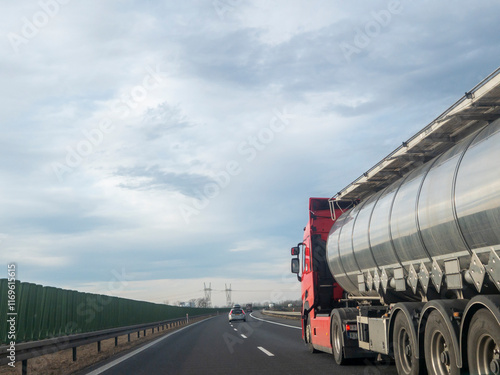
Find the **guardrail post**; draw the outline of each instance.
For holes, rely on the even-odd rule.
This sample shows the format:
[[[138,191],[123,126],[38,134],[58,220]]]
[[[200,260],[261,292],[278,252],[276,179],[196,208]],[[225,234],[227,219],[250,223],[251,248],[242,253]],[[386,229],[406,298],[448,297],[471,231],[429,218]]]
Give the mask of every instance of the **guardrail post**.
[[[118,346],[118,337],[115,337],[115,347]]]
[[[130,342],[131,341],[130,337],[130,333],[128,333],[128,342]]]
[[[138,331],[137,334],[137,338],[140,338],[140,331]]]
[[[77,358],[77,347],[74,347],[72,348],[73,362],[76,362]]]
[[[186,317],[186,323],[189,323],[189,315],[187,312]]]
[[[27,375],[27,364],[28,360],[26,359],[24,360],[22,360],[22,375]]]
[[[144,338],[146,335],[146,329],[144,329]]]
[[[100,352],[101,352],[101,341],[98,341],[97,344],[97,351]]]

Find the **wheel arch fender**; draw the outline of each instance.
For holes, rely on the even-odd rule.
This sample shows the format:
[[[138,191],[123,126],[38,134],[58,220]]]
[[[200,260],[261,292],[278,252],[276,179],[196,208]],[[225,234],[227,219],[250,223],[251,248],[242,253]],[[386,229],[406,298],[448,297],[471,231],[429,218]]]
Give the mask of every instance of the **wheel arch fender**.
[[[338,316],[340,320],[342,329],[342,333],[341,337],[342,341],[342,346],[346,345],[344,339],[345,334],[343,327],[343,322],[347,320],[356,320],[359,313],[358,309],[354,308],[336,308],[332,310],[330,317],[330,332],[333,327],[333,322],[334,316]],[[330,341],[333,349],[333,333],[331,332],[330,335]]]
[[[303,309],[301,318],[302,328],[302,338],[306,343],[306,337],[305,333],[307,322],[308,318],[309,320],[309,315],[312,309],[309,307],[309,303],[310,302],[306,301],[305,302],[303,305]]]
[[[394,327],[397,315],[400,314],[404,314],[407,320],[412,323],[413,330],[411,332],[412,337],[413,341],[417,344],[415,348],[416,352],[416,358],[419,358],[419,354],[420,352],[418,335],[417,335],[419,324],[419,317],[423,307],[424,307],[425,303],[421,302],[409,302],[405,303],[396,303],[392,309],[391,315],[389,320],[389,324],[388,335],[389,342],[392,342],[391,339],[394,333]],[[393,347],[391,344],[390,349],[390,354],[393,354]]]
[[[462,300],[456,299],[454,300],[434,300],[425,304],[421,314],[418,327],[419,343],[419,348],[420,352],[424,352],[424,340],[425,328],[429,315],[434,311],[438,311],[442,317],[445,324],[451,335],[452,339],[457,363],[457,367],[462,368],[463,365],[460,353],[460,345],[459,341],[460,329],[460,325],[452,314],[456,312],[463,313],[469,301],[470,300]]]
[[[460,330],[460,352],[461,356],[467,360],[467,340],[470,324],[475,313],[482,309],[488,309],[492,314],[500,325],[500,295],[481,295],[473,297],[467,305],[465,311],[463,312]]]

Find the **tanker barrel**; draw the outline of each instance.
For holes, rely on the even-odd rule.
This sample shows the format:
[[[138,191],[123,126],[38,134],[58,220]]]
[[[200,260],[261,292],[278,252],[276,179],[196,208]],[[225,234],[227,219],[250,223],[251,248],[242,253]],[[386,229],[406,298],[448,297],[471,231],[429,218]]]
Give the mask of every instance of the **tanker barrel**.
[[[475,294],[500,290],[500,177],[500,120],[496,120],[465,138],[442,154],[415,169],[343,214],[333,226],[329,234],[327,249],[329,267],[337,281],[346,291],[357,296],[364,296],[390,293],[400,300],[413,300],[421,298],[421,294],[438,293],[444,290],[462,290],[466,285],[471,287]]]

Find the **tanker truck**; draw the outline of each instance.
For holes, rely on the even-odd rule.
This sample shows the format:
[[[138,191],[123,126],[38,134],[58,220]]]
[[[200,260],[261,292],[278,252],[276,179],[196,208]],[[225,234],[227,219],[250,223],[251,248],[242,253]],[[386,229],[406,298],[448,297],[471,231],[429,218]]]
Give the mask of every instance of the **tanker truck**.
[[[291,249],[291,270],[301,282],[302,304],[302,337],[311,352],[320,351],[331,353],[340,366],[355,358],[385,357],[394,361],[399,375],[434,374],[500,374],[500,67],[468,92],[442,114],[353,182],[330,198],[309,198],[309,218],[302,241]]]

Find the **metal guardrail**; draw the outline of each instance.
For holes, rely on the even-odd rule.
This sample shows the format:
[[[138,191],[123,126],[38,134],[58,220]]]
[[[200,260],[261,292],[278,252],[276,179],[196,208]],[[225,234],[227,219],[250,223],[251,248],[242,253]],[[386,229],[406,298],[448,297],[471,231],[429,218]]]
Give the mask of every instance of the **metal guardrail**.
[[[19,343],[15,345],[15,362],[22,361],[22,373],[27,374],[27,360],[33,358],[72,348],[73,350],[73,361],[76,361],[76,348],[83,345],[98,342],[98,352],[100,349],[100,341],[115,337],[115,347],[117,344],[117,337],[137,332],[139,338],[140,331],[144,331],[144,336],[146,336],[146,331],[151,329],[153,334],[156,327],[158,332],[162,326],[162,330],[178,326],[183,323],[189,323],[189,317],[184,317],[157,322],[109,329],[97,331],[70,335],[35,341]],[[0,365],[7,364],[12,361],[9,358],[11,353],[9,345],[2,345],[0,348]],[[196,315],[191,319],[210,316],[215,314],[206,314],[202,315]]]
[[[209,314],[216,310],[208,308],[182,307],[128,299],[114,296],[82,292],[40,285],[17,280],[13,282],[5,278],[0,278],[0,345],[9,344],[14,333],[16,343],[28,342],[54,338],[60,336],[65,336],[114,328],[180,318],[191,315]],[[4,329],[4,316],[8,320],[7,329]]]
[[[267,315],[281,317],[289,319],[300,319],[301,317],[301,312],[294,312],[278,311],[266,310],[262,310],[262,313]]]

